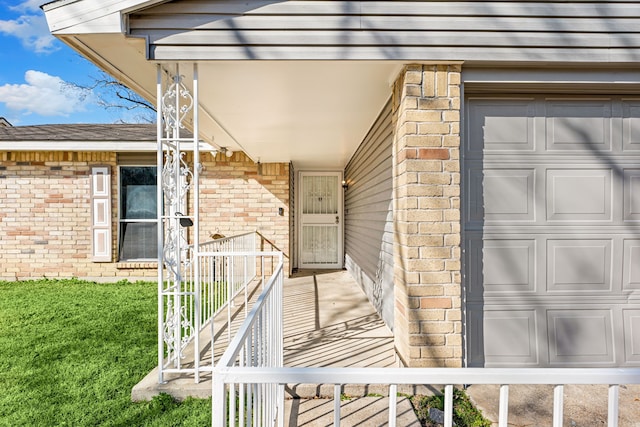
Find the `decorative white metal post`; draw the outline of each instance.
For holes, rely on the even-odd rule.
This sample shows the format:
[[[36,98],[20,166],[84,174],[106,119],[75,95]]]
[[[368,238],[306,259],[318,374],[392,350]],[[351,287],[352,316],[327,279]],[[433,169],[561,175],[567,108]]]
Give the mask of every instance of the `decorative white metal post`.
[[[199,310],[197,283],[197,269],[192,263],[197,258],[193,256],[193,246],[189,246],[186,227],[194,224],[194,217],[188,215],[187,196],[199,176],[196,166],[192,172],[185,158],[184,145],[195,141],[195,155],[198,155],[197,132],[197,124],[194,129],[193,136],[185,138],[181,135],[185,128],[184,123],[189,114],[195,114],[194,98],[184,83],[177,63],[175,75],[169,78],[165,89],[162,88],[162,68],[158,66],[157,90],[158,100],[158,196],[159,203],[158,224],[159,259],[158,276],[158,343],[159,381],[164,382],[163,374],[168,371],[180,370],[185,348],[189,341],[198,335],[199,325],[195,324],[200,317],[193,314]],[[194,157],[194,164],[198,165],[198,157]],[[197,123],[197,115],[193,121]]]

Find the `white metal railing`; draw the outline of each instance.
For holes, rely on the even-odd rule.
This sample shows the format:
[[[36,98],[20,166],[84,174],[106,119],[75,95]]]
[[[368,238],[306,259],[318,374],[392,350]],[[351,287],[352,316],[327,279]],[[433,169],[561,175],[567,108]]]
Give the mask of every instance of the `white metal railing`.
[[[240,235],[211,241],[201,244],[199,254],[200,280],[202,297],[201,322],[203,326],[226,307],[232,307],[228,303],[242,292],[246,292],[246,287],[257,275],[256,233],[246,233]],[[221,252],[229,255],[220,256]],[[242,252],[246,255],[237,255]]]
[[[615,369],[611,368],[536,368],[528,369],[486,368],[293,368],[283,367],[283,311],[282,302],[283,266],[281,253],[273,253],[279,255],[279,263],[254,306],[213,371],[212,392],[212,427],[243,426],[283,426],[285,421],[284,406],[284,388],[286,384],[334,384],[334,426],[340,426],[340,407],[342,386],[346,384],[388,384],[389,417],[388,424],[392,427],[396,426],[398,385],[444,385],[445,402],[444,413],[444,427],[453,427],[453,389],[456,384],[473,385],[499,385],[499,427],[508,427],[509,385],[554,385],[553,427],[561,427],[563,422],[563,400],[565,384],[608,385],[608,427],[618,426],[619,410],[619,385],[640,384],[640,368]]]
[[[569,368],[512,369],[498,368],[298,368],[231,366],[216,365],[214,378],[213,411],[212,416],[213,426],[218,427],[229,425],[251,425],[258,426],[275,425],[276,421],[261,424],[254,422],[234,423],[232,417],[226,418],[227,413],[221,403],[221,396],[225,397],[225,391],[232,396],[236,388],[248,390],[260,387],[282,387],[287,383],[308,384],[334,384],[334,426],[340,426],[340,396],[341,386],[345,384],[389,384],[389,427],[396,426],[397,385],[445,384],[445,427],[451,427],[453,423],[453,384],[489,384],[500,385],[499,398],[499,427],[508,427],[508,405],[509,385],[540,385],[547,384],[554,385],[553,427],[561,427],[563,422],[563,384],[592,384],[609,385],[608,400],[608,427],[618,426],[619,385],[640,384],[640,368],[613,369]],[[283,426],[284,414],[278,409],[277,414],[277,424]],[[275,403],[264,400],[253,405],[259,407]],[[283,405],[280,400],[276,405]]]
[[[279,258],[276,268],[240,329],[214,369],[212,385],[213,407],[213,425],[219,427],[227,427],[229,419],[241,426],[247,425],[262,426],[274,425],[277,420],[283,421],[284,399],[284,382],[240,382],[236,391],[235,381],[229,381],[227,368],[254,369],[283,366],[283,297],[283,257],[281,252],[274,252]]]
[[[213,319],[226,311],[226,326],[229,342],[231,338],[231,323],[235,310],[233,301],[243,295],[244,315],[248,312],[249,296],[251,289],[259,283],[270,270],[269,266],[273,257],[272,253],[259,252],[257,248],[265,246],[264,239],[256,231],[226,238],[218,239],[201,244],[197,252],[193,246],[186,247],[184,257],[182,279],[178,282],[170,282],[163,286],[160,293],[159,317],[162,321],[162,339],[159,344],[159,381],[163,382],[165,373],[184,373],[193,374],[195,382],[199,382],[201,372],[210,372],[213,368],[213,360],[209,363],[204,364],[200,348],[201,332],[207,327],[211,333],[205,338],[211,341],[211,348],[214,349],[214,338],[217,332],[214,327]],[[194,350],[187,355],[185,351],[190,344]]]

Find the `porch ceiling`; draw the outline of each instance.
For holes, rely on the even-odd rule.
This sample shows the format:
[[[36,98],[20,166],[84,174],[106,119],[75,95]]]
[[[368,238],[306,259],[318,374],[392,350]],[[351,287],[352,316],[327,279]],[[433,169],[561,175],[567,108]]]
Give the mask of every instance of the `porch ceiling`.
[[[255,161],[268,162],[293,162],[297,169],[342,169],[364,137],[391,93],[391,84],[402,63],[391,61],[256,61],[208,61],[198,63],[200,114],[200,137],[215,146],[244,151]],[[120,34],[85,34],[59,37],[100,67],[125,83],[151,101],[155,102],[156,82],[155,63],[145,59],[143,40],[127,38]],[[192,64],[181,62],[179,71],[190,88],[192,80]],[[163,68],[175,73],[175,63],[162,63]]]
[[[293,161],[297,168],[343,168],[361,142],[391,93],[390,82],[397,67],[394,63],[350,62],[297,62],[287,61],[245,62],[208,62],[199,65],[200,81],[200,101],[204,110],[227,131],[229,137],[256,161],[269,162]],[[224,141],[224,135],[217,135],[213,142]]]

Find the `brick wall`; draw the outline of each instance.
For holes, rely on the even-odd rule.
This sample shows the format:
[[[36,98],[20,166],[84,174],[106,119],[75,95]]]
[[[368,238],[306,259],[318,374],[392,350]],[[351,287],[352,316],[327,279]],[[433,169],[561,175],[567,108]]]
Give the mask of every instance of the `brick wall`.
[[[76,277],[90,276],[95,277],[114,276],[115,270],[114,265],[91,262],[91,216],[90,193],[90,169],[92,165],[109,165],[114,169],[116,157],[114,153],[43,152],[1,152],[0,157],[0,192],[2,199],[0,206],[0,279]],[[115,182],[112,182],[112,193],[115,194]]]
[[[76,277],[100,280],[116,280],[121,278],[154,280],[157,275],[156,262],[117,262],[118,178],[116,153],[48,152],[0,152],[0,280],[51,277]],[[209,235],[217,232],[228,236],[249,231],[260,231],[287,254],[289,250],[289,168],[287,164],[255,164],[242,153],[236,153],[230,158],[219,155],[215,160],[207,153],[202,155],[204,167],[201,184],[201,241],[209,240]],[[91,261],[91,219],[90,174],[91,166],[106,165],[111,166],[113,259],[112,263],[97,263]],[[284,209],[281,216],[278,208]]]
[[[459,367],[462,361],[461,286],[460,214],[460,65],[411,65],[404,69],[393,88],[394,156],[395,223],[394,250],[395,274],[394,282],[395,302],[394,332],[397,350],[406,364],[413,367],[430,366]]]
[[[201,154],[201,162],[203,169],[201,173],[202,181],[200,185],[200,201],[201,243],[210,240],[210,235],[218,233],[227,236],[249,232],[258,231],[288,256],[290,251],[289,234],[290,209],[289,204],[290,200],[289,163],[255,163],[242,152],[235,152],[230,158],[220,152],[215,158],[208,153]],[[289,271],[289,260],[285,257],[285,272]],[[264,250],[271,250],[270,245],[265,245]]]

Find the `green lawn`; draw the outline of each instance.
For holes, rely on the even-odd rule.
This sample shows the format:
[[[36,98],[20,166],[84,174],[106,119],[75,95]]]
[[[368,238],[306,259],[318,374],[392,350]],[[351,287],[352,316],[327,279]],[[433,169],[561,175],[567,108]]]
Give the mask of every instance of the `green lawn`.
[[[44,280],[24,282],[0,282],[0,426],[210,426],[211,400],[190,399],[178,404],[164,394],[150,402],[132,403],[130,399],[131,389],[157,364],[157,288],[155,283],[131,283],[99,284],[74,280]]]

